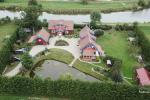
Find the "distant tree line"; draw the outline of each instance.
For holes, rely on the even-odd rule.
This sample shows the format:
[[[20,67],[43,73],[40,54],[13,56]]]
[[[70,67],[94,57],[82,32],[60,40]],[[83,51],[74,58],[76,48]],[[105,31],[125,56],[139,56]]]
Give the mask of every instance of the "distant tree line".
[[[0,0],[0,2],[4,2],[6,0]]]
[[[150,1],[143,0],[139,0],[138,2],[138,6],[142,7],[143,8],[149,8],[150,6]]]

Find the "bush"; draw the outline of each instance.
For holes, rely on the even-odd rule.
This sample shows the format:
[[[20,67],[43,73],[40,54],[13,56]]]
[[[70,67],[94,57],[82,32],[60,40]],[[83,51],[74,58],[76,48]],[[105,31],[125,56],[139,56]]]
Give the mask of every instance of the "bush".
[[[29,0],[28,3],[28,5],[38,5],[37,1],[35,0]]]
[[[4,0],[0,0],[0,2],[6,2]]]
[[[90,24],[90,28],[92,29],[96,29],[97,26],[95,21],[91,21]]]
[[[30,57],[28,53],[24,53],[21,58],[22,65],[28,70],[30,70],[33,66],[33,61],[31,57]]]
[[[126,23],[122,25],[118,24],[115,26],[115,30],[120,31],[132,31],[134,29],[133,25],[130,25]]]
[[[104,35],[104,31],[100,29],[98,29],[94,31],[94,35],[97,37]]]
[[[88,4],[88,0],[81,0],[81,4],[86,5]]]
[[[138,3],[139,6],[141,7],[145,7],[146,5],[145,1],[143,0],[139,0]]]
[[[146,63],[149,63],[150,61],[150,42],[143,32],[137,27],[135,27],[134,32],[136,33],[138,44],[141,48],[141,53],[143,58]]]
[[[1,25],[4,24],[11,22],[11,21],[10,17],[6,16],[6,17],[0,19],[0,23]]]

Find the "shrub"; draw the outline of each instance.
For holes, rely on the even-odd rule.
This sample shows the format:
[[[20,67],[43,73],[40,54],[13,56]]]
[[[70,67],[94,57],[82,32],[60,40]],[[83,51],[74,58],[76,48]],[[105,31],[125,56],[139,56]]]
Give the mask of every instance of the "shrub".
[[[37,1],[35,0],[29,0],[28,3],[28,5],[38,5]]]
[[[21,58],[22,65],[28,70],[30,70],[33,66],[33,61],[31,57],[30,57],[28,53],[24,53]]]
[[[90,28],[95,29],[96,29],[96,25],[97,26],[95,21],[91,21],[90,24]]]
[[[0,2],[6,2],[4,0],[0,0]]]
[[[104,31],[100,29],[98,29],[94,31],[94,35],[97,37],[104,35]]]
[[[150,61],[150,42],[143,32],[137,27],[135,27],[134,32],[136,33],[138,44],[141,48],[141,52],[142,56],[143,57],[145,62],[149,63]]]
[[[139,0],[138,3],[139,6],[142,7],[146,6],[146,4],[144,0]]]
[[[81,4],[86,5],[88,4],[88,0],[81,0]]]

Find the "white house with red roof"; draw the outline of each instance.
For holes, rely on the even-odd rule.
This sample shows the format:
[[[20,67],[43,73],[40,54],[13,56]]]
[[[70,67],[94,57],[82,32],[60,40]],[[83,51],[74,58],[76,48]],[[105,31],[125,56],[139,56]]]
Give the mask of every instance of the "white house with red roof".
[[[68,35],[73,33],[74,31],[74,25],[73,21],[69,20],[49,20],[48,25],[49,23],[48,28],[49,29],[51,34],[56,35]]]
[[[28,43],[34,43],[40,45],[45,45],[49,44],[49,40],[50,36],[49,32],[48,32],[43,28],[38,32],[37,33],[37,34],[32,36],[29,40]]]

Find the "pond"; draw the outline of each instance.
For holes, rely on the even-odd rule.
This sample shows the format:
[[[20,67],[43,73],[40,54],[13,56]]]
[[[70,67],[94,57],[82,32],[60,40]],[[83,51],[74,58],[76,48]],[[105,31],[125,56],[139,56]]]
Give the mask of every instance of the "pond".
[[[104,23],[131,23],[136,21],[142,23],[146,22],[150,22],[150,9],[145,9],[141,11],[132,12],[132,11],[116,12],[106,14],[102,13],[102,17],[101,21]],[[61,15],[53,14],[45,12],[43,12],[41,16],[38,18],[41,20],[46,19],[48,20],[53,19],[57,19],[72,20],[75,22],[73,23],[81,24],[90,22],[90,16],[89,14],[81,15],[82,14],[76,15]],[[16,17],[20,18],[21,16],[21,11],[19,12],[13,12],[6,10],[0,10],[0,18],[2,18],[8,16],[12,19],[15,17]]]
[[[61,62],[60,62],[53,60],[46,60],[42,65],[42,67],[35,68],[34,74],[36,75],[34,76],[37,76],[43,79],[50,77],[52,80],[56,80],[58,79],[63,75],[67,75],[67,74],[71,75],[73,79],[79,79],[87,81],[99,81],[99,80],[91,76],[85,74],[74,68],[68,66],[68,65]]]

